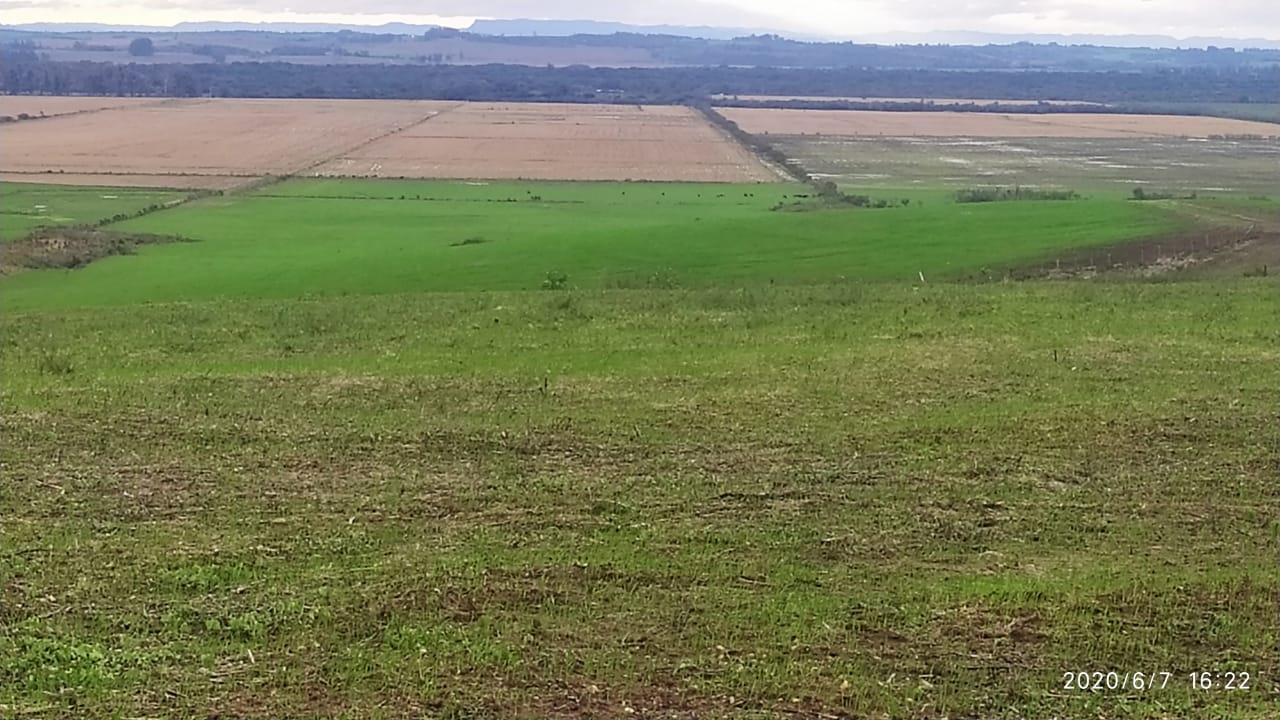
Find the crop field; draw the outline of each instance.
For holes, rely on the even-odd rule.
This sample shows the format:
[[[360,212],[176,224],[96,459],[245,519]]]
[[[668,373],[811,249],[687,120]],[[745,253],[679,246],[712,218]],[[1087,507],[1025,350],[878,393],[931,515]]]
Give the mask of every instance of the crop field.
[[[219,100],[172,101],[20,123],[5,128],[5,151],[0,157],[0,174],[6,179],[45,183],[230,189],[265,176],[304,174],[380,177],[713,181],[736,182],[775,181],[778,176],[689,108],[591,105],[495,104],[411,101]]]
[[[5,129],[6,150],[0,160],[0,169],[11,177],[20,173],[42,181],[57,181],[59,174],[101,176],[108,182],[116,176],[161,187],[228,187],[259,176],[301,172],[357,145],[432,118],[451,103],[410,102],[280,100],[191,100],[168,104],[115,109],[17,124]]]
[[[380,177],[545,179],[550,180],[663,180],[678,181],[767,182],[779,179],[744,148],[728,140],[688,107],[466,103],[435,120],[375,142],[318,168],[315,174]]]
[[[1089,113],[1085,114],[1055,113],[1016,115],[952,112],[909,112],[775,109],[769,108],[721,108],[722,114],[751,134],[923,137],[1007,138],[1055,137],[1060,138],[1120,138],[1143,137],[1204,138],[1218,136],[1245,136],[1280,137],[1280,124],[1210,117]]]
[[[889,138],[770,136],[787,154],[879,204],[776,178],[743,147],[685,108],[484,104],[183,103],[103,111],[8,125],[0,165],[42,162],[9,132],[82,125],[114,114],[165,128],[206,106],[189,144],[157,131],[151,148],[108,126],[94,145],[71,133],[39,145],[73,177],[228,179],[228,192],[0,182],[0,718],[127,717],[814,720],[1271,719],[1280,689],[1280,516],[1277,390],[1280,385],[1280,202],[1267,184],[1276,146],[1263,141],[1185,141],[1166,138]],[[1076,199],[957,203],[954,191],[993,180],[1079,189]],[[1064,675],[1101,672],[1129,673],[1127,688],[1078,691]],[[1175,198],[1128,200],[1133,178],[1164,178]],[[1232,672],[1243,690],[1197,690],[1191,672]],[[614,173],[701,182],[591,181]]]

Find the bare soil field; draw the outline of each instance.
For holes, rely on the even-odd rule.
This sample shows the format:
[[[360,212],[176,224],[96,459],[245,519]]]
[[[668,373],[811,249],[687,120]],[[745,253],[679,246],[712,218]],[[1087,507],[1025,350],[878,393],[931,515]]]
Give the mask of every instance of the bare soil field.
[[[5,129],[5,151],[0,159],[0,172],[9,174],[62,173],[67,184],[75,176],[107,174],[120,180],[111,184],[175,187],[174,176],[255,176],[297,173],[373,139],[412,126],[455,104],[424,101],[230,100],[184,100],[155,105],[125,107],[13,125]]]
[[[587,180],[717,181],[736,182],[769,181],[779,179],[751,153],[706,122],[694,111],[685,107],[498,103],[467,103],[425,123],[370,144],[317,168],[315,175],[377,177]]]
[[[993,138],[1029,137],[1094,138],[1251,136],[1280,137],[1280,125],[1222,118],[1162,115],[1088,114],[1057,113],[1028,115],[982,114],[954,112],[911,113],[878,111],[806,110],[749,108],[723,108],[721,113],[748,133],[761,134],[872,136],[988,137]]]
[[[411,101],[227,100],[195,99],[154,102],[14,124],[5,129],[5,151],[0,157],[0,177],[27,182],[178,188],[227,188],[267,175],[313,175],[371,177],[603,180],[771,181],[779,178],[752,154],[687,107],[661,107]],[[61,98],[69,108],[86,98]]]
[[[105,109],[158,104],[167,101],[163,99],[151,98],[108,97],[78,96],[30,96],[0,95],[0,116],[17,117],[24,114],[34,117],[49,117],[76,113],[91,112]]]
[[[988,105],[1029,106],[1042,104],[1053,105],[1084,105],[1106,107],[1103,103],[1061,100],[1022,100],[967,98],[932,98],[829,96],[778,95],[734,95],[718,94],[712,96],[712,100],[737,100],[751,102],[838,102],[861,103],[911,103],[941,106],[964,105]]]

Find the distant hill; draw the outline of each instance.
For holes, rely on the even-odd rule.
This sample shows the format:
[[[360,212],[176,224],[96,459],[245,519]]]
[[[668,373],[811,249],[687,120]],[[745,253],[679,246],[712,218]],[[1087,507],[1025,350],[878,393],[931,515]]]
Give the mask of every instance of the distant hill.
[[[1280,40],[1256,38],[1193,37],[1183,38],[1161,35],[1067,35],[1045,34],[1010,34],[975,32],[930,32],[926,33],[887,33],[859,36],[857,41],[893,45],[899,44],[1002,45],[1024,42],[1037,44],[1084,45],[1125,48],[1205,48],[1210,47],[1280,49]]]
[[[354,24],[306,23],[197,22],[185,22],[170,26],[118,25],[87,23],[37,23],[14,25],[0,25],[4,28],[29,32],[48,33],[115,32],[156,33],[239,32],[307,33],[326,33],[344,31],[390,34],[417,35],[440,28],[436,25],[412,25],[400,23],[392,23],[375,26]]]
[[[657,25],[634,25],[623,23],[582,20],[534,20],[530,19],[490,20],[476,20],[468,29],[469,33],[502,36],[548,36],[607,35],[617,33],[647,34],[724,40],[751,35],[776,34],[795,39],[817,40],[821,38],[758,28],[753,29],[725,27]]]
[[[638,25],[624,23],[580,20],[493,19],[476,21],[465,31],[475,35],[502,37],[565,37],[583,35],[610,35],[618,33],[723,40],[754,35],[774,35],[789,39],[813,42],[848,41],[884,45],[1009,45],[1023,43],[1124,48],[1245,48],[1280,49],[1280,39],[1204,37],[1179,38],[1161,35],[1092,35],[1012,34],[959,31],[916,33],[885,33],[843,37],[823,37],[770,29],[710,26]],[[383,34],[418,35],[440,29],[440,26],[391,23],[378,25],[298,23],[187,22],[170,27],[81,23],[42,23],[0,26],[5,29],[44,33],[119,32],[239,32],[320,33],[346,31]]]

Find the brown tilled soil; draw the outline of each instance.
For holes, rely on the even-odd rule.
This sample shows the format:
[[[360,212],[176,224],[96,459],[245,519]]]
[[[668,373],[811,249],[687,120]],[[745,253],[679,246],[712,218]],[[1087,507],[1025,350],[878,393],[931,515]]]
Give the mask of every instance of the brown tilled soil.
[[[1280,136],[1280,125],[1223,118],[1153,115],[1052,113],[1048,114],[1011,114],[947,112],[912,113],[908,112],[737,108],[721,108],[722,114],[739,125],[745,132],[757,134],[812,134],[846,136],[911,136],[1016,138],[1021,137],[1104,138],[1140,137]]]

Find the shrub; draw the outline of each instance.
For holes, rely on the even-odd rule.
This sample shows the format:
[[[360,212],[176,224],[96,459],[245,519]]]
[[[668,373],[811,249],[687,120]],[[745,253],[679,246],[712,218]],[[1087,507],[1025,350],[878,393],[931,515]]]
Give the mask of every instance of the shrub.
[[[563,290],[567,285],[568,277],[565,273],[557,271],[551,271],[546,274],[546,277],[542,283],[542,289],[547,290]]]

